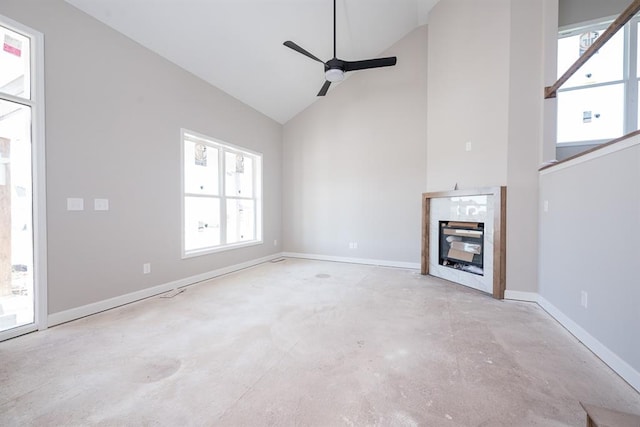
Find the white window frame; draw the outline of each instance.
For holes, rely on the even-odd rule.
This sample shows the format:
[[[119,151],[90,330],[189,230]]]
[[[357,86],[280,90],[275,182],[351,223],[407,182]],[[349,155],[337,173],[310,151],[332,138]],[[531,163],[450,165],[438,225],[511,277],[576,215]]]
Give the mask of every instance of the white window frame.
[[[640,17],[633,17],[620,31],[624,31],[623,64],[623,79],[599,84],[584,85],[558,89],[558,93],[619,84],[624,84],[624,111],[622,136],[638,129],[638,72],[637,68],[638,46],[638,23],[640,23]],[[606,27],[617,17],[609,17],[566,27],[562,27],[559,31],[558,40],[576,35],[599,28]],[[602,144],[610,141],[612,139],[604,139],[558,142],[556,132],[556,143],[558,147],[564,147]],[[557,126],[561,126],[559,120]]]
[[[241,248],[263,244],[263,207],[262,188],[263,179],[262,166],[263,154],[258,152],[183,128],[180,137],[181,190],[181,251],[183,259],[215,253]],[[186,225],[185,210],[185,197],[201,197],[220,199],[220,244],[198,249],[187,250],[185,246],[185,229]],[[212,196],[185,192],[185,142],[195,140],[201,142],[208,146],[213,147],[219,150],[218,163],[218,173],[219,195]],[[232,243],[226,243],[226,201],[231,199],[253,200],[255,204],[254,221],[255,239]],[[225,191],[225,181],[224,154],[228,152],[248,156],[253,159],[253,197],[226,196]]]
[[[30,80],[31,86],[29,99],[14,96],[7,94],[0,93],[0,99],[31,107],[32,177],[32,193],[34,255],[34,323],[17,327],[0,333],[0,340],[8,339],[37,330],[44,330],[48,327],[47,290],[47,256],[46,201],[45,134],[45,122],[44,35],[39,32],[0,14],[0,25],[24,36],[30,39]]]

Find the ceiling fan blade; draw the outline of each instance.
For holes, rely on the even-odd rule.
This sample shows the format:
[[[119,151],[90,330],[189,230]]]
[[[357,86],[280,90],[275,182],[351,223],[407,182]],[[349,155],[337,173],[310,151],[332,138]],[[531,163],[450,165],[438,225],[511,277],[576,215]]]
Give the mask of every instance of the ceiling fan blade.
[[[291,41],[286,41],[282,44],[287,47],[312,59],[319,62],[324,63],[324,62],[298,45]]]
[[[325,96],[331,84],[331,82],[327,80],[322,87],[317,96]]]
[[[344,72],[351,71],[392,66],[396,65],[397,59],[396,57],[388,57],[386,58],[381,58],[366,60],[348,62],[350,61],[344,61]]]

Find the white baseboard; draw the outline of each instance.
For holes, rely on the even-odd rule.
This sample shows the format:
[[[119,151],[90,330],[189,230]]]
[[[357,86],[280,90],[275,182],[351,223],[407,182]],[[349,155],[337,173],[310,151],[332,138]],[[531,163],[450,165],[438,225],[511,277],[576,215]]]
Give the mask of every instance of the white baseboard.
[[[281,256],[292,258],[297,258],[315,260],[338,262],[358,264],[400,268],[415,269],[420,269],[420,263],[414,263],[394,261],[368,259],[344,257],[312,254],[301,253],[283,252]]]
[[[509,300],[513,300],[529,302],[538,302],[538,294],[534,292],[530,292],[516,291],[506,289],[505,292],[504,298]]]
[[[190,285],[251,267],[282,257],[282,253],[278,253],[272,255],[200,274],[127,294],[104,300],[67,310],[48,315],[48,326],[54,326],[114,308],[140,300],[158,295],[172,290]]]
[[[640,392],[640,373],[614,353],[580,326],[567,316],[551,303],[541,296],[538,296],[538,304],[549,314],[554,318],[596,355],[635,389]]]

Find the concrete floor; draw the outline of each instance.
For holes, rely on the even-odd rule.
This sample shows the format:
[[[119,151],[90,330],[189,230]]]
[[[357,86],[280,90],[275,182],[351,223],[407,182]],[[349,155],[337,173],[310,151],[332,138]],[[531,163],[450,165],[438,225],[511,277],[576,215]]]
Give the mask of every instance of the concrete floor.
[[[187,288],[185,292],[171,299],[156,297],[43,331],[0,343],[0,426],[140,425],[283,426],[584,426],[586,418],[579,400],[624,411],[639,411],[640,395],[535,304],[494,300],[487,295],[409,270],[291,259],[278,263],[270,263]]]

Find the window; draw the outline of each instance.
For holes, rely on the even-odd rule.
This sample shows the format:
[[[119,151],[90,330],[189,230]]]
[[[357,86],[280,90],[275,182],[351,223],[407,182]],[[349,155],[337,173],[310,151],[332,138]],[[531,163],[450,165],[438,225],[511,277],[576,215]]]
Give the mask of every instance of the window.
[[[0,236],[0,336],[1,340],[46,327],[46,230],[44,140],[44,98],[43,35],[19,23],[0,15],[0,212]]]
[[[257,153],[183,129],[181,134],[182,146],[183,208],[183,257],[200,255],[238,247],[262,243],[262,207],[261,203],[262,189],[262,155]]]
[[[638,18],[635,18],[619,31],[587,62],[566,82],[558,92],[558,114],[557,143],[567,145],[576,144],[596,144],[608,141],[633,131],[638,128],[638,36]],[[564,73],[608,27],[609,22],[605,22],[561,32],[558,43],[558,78]]]

